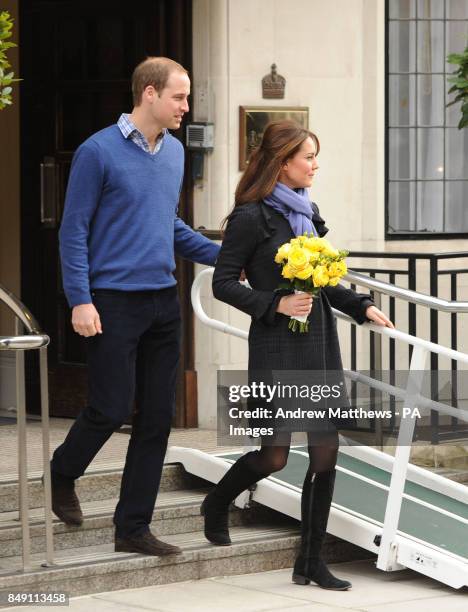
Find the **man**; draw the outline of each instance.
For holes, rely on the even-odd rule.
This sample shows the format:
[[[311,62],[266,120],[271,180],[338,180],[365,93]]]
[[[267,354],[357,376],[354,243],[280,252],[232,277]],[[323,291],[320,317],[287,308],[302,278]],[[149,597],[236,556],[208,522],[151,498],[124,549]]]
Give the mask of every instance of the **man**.
[[[150,57],[137,66],[132,77],[133,110],[130,115],[123,114],[117,123],[93,135],[78,148],[74,157],[67,190],[64,214],[59,235],[64,287],[72,312],[72,324],[75,331],[88,339],[89,403],[73,424],[63,444],[55,450],[51,464],[53,511],[66,524],[81,524],[83,519],[74,484],[112,433],[120,427],[131,412],[136,398],[136,410],[122,478],[120,497],[114,516],[116,551],[160,555],[181,553],[180,549],[157,539],[149,529],[159,486],[173,412],[176,375],[180,346],[180,316],[176,285],[174,253],[198,263],[214,265],[220,247],[187,226],[176,214],[183,179],[184,153],[182,145],[167,130],[179,128],[184,114],[188,111],[190,81],[185,68],[168,58]]]

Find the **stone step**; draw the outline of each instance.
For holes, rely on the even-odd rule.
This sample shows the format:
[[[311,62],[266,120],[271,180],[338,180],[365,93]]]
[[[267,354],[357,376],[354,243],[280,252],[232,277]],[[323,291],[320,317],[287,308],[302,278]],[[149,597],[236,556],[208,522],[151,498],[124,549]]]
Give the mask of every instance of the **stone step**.
[[[53,522],[54,550],[61,550],[114,542],[113,512],[117,503],[117,498],[99,501],[81,503],[84,517],[83,526],[68,526],[55,517]],[[209,489],[171,491],[159,493],[151,527],[153,532],[159,536],[173,535],[197,530],[201,532],[203,528],[203,518],[200,514],[200,504]],[[18,518],[18,511],[0,513],[0,558],[12,557],[21,554],[22,533]],[[274,525],[285,524],[296,524],[291,519],[258,504],[253,504],[251,508],[242,510],[233,507],[229,513],[230,525],[235,526],[259,523]],[[38,553],[45,550],[44,509],[31,509],[30,517],[31,552]]]
[[[123,467],[120,462],[114,465],[110,464],[103,468],[93,468],[77,481],[76,490],[81,502],[98,501],[118,497],[119,493]],[[186,472],[180,464],[169,464],[164,466],[162,475],[160,491],[164,492],[185,489],[198,488],[207,483],[197,477]],[[9,512],[18,510],[18,484],[16,475],[0,477],[0,512]],[[42,471],[29,473],[29,508],[40,508],[44,505],[42,482],[41,484]]]
[[[72,596],[200,579],[214,576],[243,574],[292,567],[300,544],[300,535],[297,527],[281,527],[251,526],[246,527],[233,527],[230,531],[233,542],[232,546],[223,547],[215,546],[206,541],[201,532],[192,532],[167,536],[165,540],[182,548],[184,554],[164,557],[155,557],[136,554],[114,553],[112,544],[104,544],[57,552],[55,565],[51,567],[41,567],[41,555],[32,555],[32,569],[24,573],[20,572],[21,560],[17,557],[0,562],[0,592],[5,593],[15,590],[65,592]],[[346,560],[368,559],[372,556],[369,552],[328,535],[321,550],[327,563],[334,563]]]
[[[164,469],[163,478],[152,525],[153,532],[167,541],[182,546],[183,554],[169,557],[153,557],[135,554],[115,553],[113,549],[114,530],[112,518],[120,486],[121,468],[94,470],[78,481],[77,489],[84,512],[84,524],[80,527],[67,527],[58,520],[54,521],[55,564],[51,567],[42,567],[45,544],[40,473],[30,475],[32,569],[23,573],[21,561],[21,532],[17,517],[16,484],[7,480],[0,482],[0,496],[4,510],[0,515],[0,591],[22,590],[67,592],[71,596],[215,576],[264,571],[292,566],[300,541],[298,522],[270,509],[254,503],[251,508],[240,510],[236,508],[230,510],[230,530],[234,545],[229,547],[216,547],[205,540],[203,533],[203,519],[199,513],[200,503],[212,484],[186,473],[181,465],[167,465]],[[369,552],[328,535],[323,547],[324,556],[331,562],[369,558]]]
[[[114,464],[107,464],[105,468],[92,468],[81,478],[77,482],[76,489],[81,503],[117,498],[119,494],[123,465],[120,461]],[[166,464],[163,469],[160,492],[164,492],[185,489],[194,489],[206,486],[206,481],[186,472],[181,464]],[[18,483],[16,475],[2,475],[0,479],[0,513],[18,510]],[[29,508],[43,508],[43,490],[41,481],[42,471],[38,471],[29,473]],[[468,483],[468,470],[457,470],[445,468],[426,468],[451,480],[462,483]]]
[[[45,589],[49,591],[66,592],[71,596],[128,588],[133,588],[216,576],[255,572],[291,567],[299,542],[298,530],[293,528],[269,527],[232,527],[231,535],[235,544],[227,547],[217,547],[208,543],[199,531],[169,536],[164,540],[182,547],[184,554],[166,557],[154,557],[135,554],[115,553],[110,543],[57,552],[57,565],[47,568],[40,567],[41,555],[33,555],[33,568],[25,573],[19,573],[20,557],[0,561],[0,592],[17,589],[35,591]]]

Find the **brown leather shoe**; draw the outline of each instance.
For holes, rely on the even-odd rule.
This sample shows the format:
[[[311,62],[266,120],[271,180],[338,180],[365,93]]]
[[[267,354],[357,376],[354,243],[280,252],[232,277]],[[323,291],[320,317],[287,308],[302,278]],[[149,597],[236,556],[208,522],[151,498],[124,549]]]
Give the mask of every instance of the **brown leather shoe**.
[[[67,525],[81,526],[83,522],[83,516],[78,498],[75,492],[74,481],[53,473],[52,471],[51,477],[52,509],[55,515]],[[44,476],[41,481],[44,483]]]
[[[126,538],[115,537],[115,552],[132,552],[157,556],[164,556],[174,554],[181,554],[182,550],[178,547],[164,542],[156,538],[150,531],[142,535]]]

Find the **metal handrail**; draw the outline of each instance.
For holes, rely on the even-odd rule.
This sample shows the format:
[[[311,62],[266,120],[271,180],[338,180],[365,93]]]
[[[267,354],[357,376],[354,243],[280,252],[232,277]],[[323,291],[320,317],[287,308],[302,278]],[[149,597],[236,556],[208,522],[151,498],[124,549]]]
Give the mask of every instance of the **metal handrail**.
[[[4,286],[0,284],[0,301],[9,307],[16,317],[21,320],[27,331],[33,334],[41,334],[40,326],[35,318],[29,310],[14,294],[7,290]]]
[[[425,306],[438,311],[452,313],[463,313],[468,312],[468,302],[458,301],[448,301],[437,297],[431,296],[401,287],[393,285],[377,279],[368,277],[363,274],[349,270],[344,279],[351,283],[371,289],[391,297],[395,297],[414,304]]]
[[[379,552],[376,565],[380,569],[389,571],[401,568],[397,559],[397,551],[398,545],[397,534],[399,519],[410,458],[411,442],[413,438],[415,425],[415,419],[403,419],[400,427],[388,494]],[[448,348],[390,328],[366,322],[363,327],[379,334],[403,341],[414,346],[411,359],[408,386],[404,395],[404,408],[411,410],[417,407],[421,398],[420,391],[421,377],[417,375],[427,369],[428,355],[433,352],[445,355],[449,358],[468,363],[468,354]],[[213,274],[213,268],[208,268],[199,273],[193,282],[191,295],[193,308],[197,317],[209,326],[224,332],[246,339],[249,335],[244,331],[211,318],[203,310],[200,298],[200,291],[203,280],[208,276]],[[432,409],[448,412],[443,404],[430,401],[428,403]],[[354,325],[358,325],[352,318],[334,309],[336,315]],[[366,278],[359,274],[357,279],[355,273],[349,273],[348,278],[352,275],[353,280],[361,282],[375,280]],[[408,301],[415,299],[414,295],[407,295]],[[467,411],[460,411],[460,414],[467,418]],[[383,286],[388,284],[378,282],[382,293]],[[414,292],[408,292],[419,296],[423,296]],[[425,302],[418,302],[425,305],[431,305]]]
[[[49,336],[42,334],[30,334],[32,335],[5,337],[0,335],[0,350],[27,350],[40,348],[48,345],[50,341]]]
[[[459,351],[419,338],[398,330],[385,327],[372,323],[367,323],[363,325],[373,331],[391,338],[405,342],[414,346],[418,346],[427,351],[445,355],[451,359],[461,361],[468,364],[468,355]],[[200,297],[200,289],[206,277],[213,274],[214,268],[209,267],[203,270],[196,276],[193,282],[191,292],[191,297],[192,305],[196,314],[200,321],[213,328],[218,330],[244,339],[248,339],[248,332],[232,326],[228,324],[210,317],[203,310]],[[339,318],[350,323],[355,323],[353,319],[344,313],[333,308],[334,314]],[[353,278],[359,275],[359,279],[365,280],[361,274],[352,273]],[[428,297],[423,294],[416,294],[421,296]],[[386,286],[387,283],[380,283]],[[346,278],[352,274],[348,274]],[[372,281],[375,279],[367,279]]]
[[[53,553],[53,538],[52,515],[51,486],[49,439],[49,406],[47,352],[47,347],[50,341],[50,337],[42,332],[36,319],[25,305],[12,293],[0,284],[0,302],[6,305],[15,317],[15,336],[0,336],[0,350],[9,350],[15,352],[16,367],[16,398],[18,441],[19,511],[22,533],[22,557],[23,571],[31,570],[31,543],[29,519],[29,498],[27,456],[27,443],[25,381],[25,364],[24,351],[29,350],[39,350],[41,409],[43,474],[46,552],[46,561],[44,565],[50,565],[54,564]],[[24,335],[24,328],[30,334]]]

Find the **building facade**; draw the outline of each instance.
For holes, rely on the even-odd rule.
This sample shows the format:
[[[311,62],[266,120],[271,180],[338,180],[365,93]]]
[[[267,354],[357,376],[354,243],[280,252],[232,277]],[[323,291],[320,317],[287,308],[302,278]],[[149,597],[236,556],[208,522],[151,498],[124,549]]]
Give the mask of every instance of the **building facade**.
[[[443,233],[439,222],[436,240],[430,230],[422,237],[415,235],[416,225],[405,224],[406,217],[415,216],[417,204],[408,196],[406,205],[402,190],[395,196],[395,184],[405,178],[393,172],[401,161],[404,145],[392,136],[403,129],[415,132],[420,127],[417,107],[409,124],[404,124],[406,106],[413,105],[409,83],[418,80],[418,59],[404,70],[403,61],[391,63],[391,53],[404,48],[404,28],[421,28],[431,20],[429,42],[435,50],[442,31],[453,41],[440,52],[463,50],[468,30],[468,2],[455,0],[418,1],[352,0],[193,0],[189,2],[137,2],[132,5],[136,13],[143,4],[151,18],[153,8],[147,4],[158,5],[160,12],[154,12],[154,29],[170,40],[171,30],[163,32],[161,7],[167,3],[187,19],[187,29],[178,34],[186,39],[177,52],[190,44],[190,52],[185,52],[192,78],[191,120],[213,122],[215,133],[214,150],[205,157],[204,178],[189,184],[185,217],[197,227],[216,229],[233,205],[233,195],[239,176],[239,106],[269,106],[308,107],[310,127],[320,138],[319,170],[311,194],[331,230],[329,237],[338,246],[352,250],[393,251],[466,251],[468,231],[461,213],[460,231]],[[21,113],[25,112],[16,92],[15,106],[0,114],[2,141],[0,171],[3,188],[1,210],[0,281],[16,293],[25,294],[21,254],[25,247],[20,240],[24,215],[19,208],[25,177],[20,171],[23,158],[20,148],[27,146],[24,136],[20,139]],[[216,373],[219,368],[241,369],[246,366],[247,352],[245,342],[211,331],[194,320],[185,346],[193,345],[193,362],[185,364],[187,371],[196,371],[198,403],[198,423],[202,428],[216,426]],[[273,63],[286,80],[285,97],[280,100],[263,100],[261,82]],[[247,317],[212,299],[207,286],[204,297],[205,308],[214,317],[247,328]],[[21,33],[23,14],[18,0],[8,0],[5,7],[17,16],[17,25]],[[458,155],[467,158],[466,139],[457,141]],[[389,231],[389,220],[408,230],[407,234]],[[5,382],[11,374],[4,359],[0,379]],[[116,107],[109,115],[111,122],[118,118]],[[8,329],[8,320],[2,314],[2,330]],[[165,28],[171,28],[166,5]],[[437,156],[426,163],[441,165]],[[461,165],[459,181],[467,178]],[[419,189],[416,169],[413,189]],[[159,47],[170,53],[170,43]],[[154,46],[141,51],[154,54]],[[187,284],[192,277],[190,271],[184,279]],[[438,10],[438,5],[444,5],[443,15]],[[418,289],[429,290],[423,283]],[[4,397],[1,406],[10,401]]]

